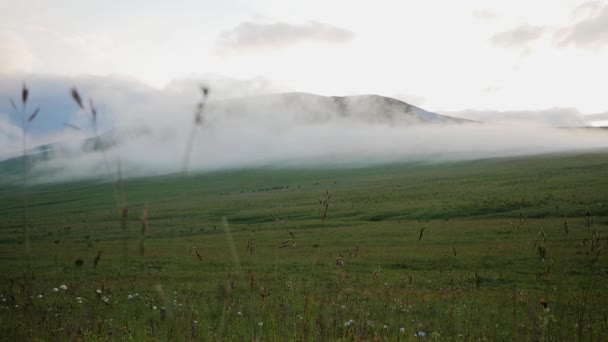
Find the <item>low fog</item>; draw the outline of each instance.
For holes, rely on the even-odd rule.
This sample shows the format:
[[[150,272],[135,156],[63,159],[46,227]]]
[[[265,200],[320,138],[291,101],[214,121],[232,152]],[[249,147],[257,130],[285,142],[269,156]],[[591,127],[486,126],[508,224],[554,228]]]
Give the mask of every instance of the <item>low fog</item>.
[[[115,127],[102,134],[100,139],[107,145],[104,158],[102,151],[82,147],[91,145],[91,139],[85,144],[84,133],[74,135],[55,145],[48,159],[38,161],[32,166],[31,173],[33,182],[46,182],[88,178],[113,178],[120,165],[123,176],[130,177],[158,175],[183,172],[184,161],[188,159],[188,173],[194,173],[230,169],[264,167],[358,167],[382,163],[418,161],[436,162],[575,151],[608,147],[608,136],[603,130],[558,128],[522,125],[486,124],[440,116],[396,100],[377,96],[362,96],[335,98],[296,93],[254,96],[235,99],[213,100],[213,92],[203,111],[203,123],[199,126],[194,125],[194,110],[196,102],[192,101],[190,108],[159,106],[152,100],[150,109],[139,103],[134,111],[115,117]],[[187,139],[194,133],[191,154],[186,153]]]
[[[40,114],[28,129],[27,145],[31,155],[45,156],[33,158],[29,172],[31,182],[50,182],[89,178],[112,179],[118,173],[118,164],[123,177],[133,177],[182,173],[187,160],[189,173],[256,167],[358,167],[382,163],[450,161],[608,148],[608,133],[600,129],[564,128],[539,125],[538,120],[528,120],[518,112],[519,123],[484,123],[436,114],[395,99],[373,95],[329,97],[300,93],[276,93],[277,88],[262,78],[240,81],[207,75],[210,96],[205,100],[202,125],[195,125],[195,109],[203,97],[198,82],[192,79],[176,80],[160,90],[129,80],[89,77],[85,78],[30,77],[30,106],[41,106]],[[21,138],[20,117],[5,104],[0,104],[0,157],[21,156]],[[77,86],[86,102],[91,97],[98,107],[98,127],[105,151],[92,148],[95,140],[90,116],[79,109],[69,95],[71,86]],[[0,79],[0,92],[18,100],[21,81],[17,79]],[[51,148],[43,154],[35,146],[52,142]],[[16,181],[20,176],[16,175],[3,177],[4,181]],[[189,137],[193,138],[191,153],[186,152]],[[481,118],[483,113],[477,112],[475,118]],[[80,129],[69,128],[65,122]]]

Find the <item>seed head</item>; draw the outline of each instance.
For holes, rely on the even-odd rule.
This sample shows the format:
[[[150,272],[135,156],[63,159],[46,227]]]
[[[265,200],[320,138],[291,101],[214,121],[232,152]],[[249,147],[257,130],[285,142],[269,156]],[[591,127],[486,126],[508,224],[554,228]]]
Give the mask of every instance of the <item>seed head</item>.
[[[27,101],[29,92],[29,90],[24,82],[22,90],[22,101],[23,105],[25,105]]]
[[[71,90],[71,95],[74,100],[81,109],[84,110],[84,107],[82,103],[82,99],[78,91],[75,87],[72,87]]]

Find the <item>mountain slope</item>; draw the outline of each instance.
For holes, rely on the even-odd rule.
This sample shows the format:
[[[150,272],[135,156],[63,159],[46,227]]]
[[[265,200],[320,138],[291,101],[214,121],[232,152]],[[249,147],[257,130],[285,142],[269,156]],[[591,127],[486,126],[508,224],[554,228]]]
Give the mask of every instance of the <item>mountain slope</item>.
[[[208,115],[212,118],[218,117],[231,118],[255,117],[262,120],[267,119],[277,120],[294,119],[298,122],[313,123],[321,124],[336,119],[343,119],[373,124],[404,125],[434,123],[453,124],[471,122],[473,121],[446,116],[430,112],[396,99],[375,95],[363,95],[340,97],[336,96],[328,97],[305,93],[290,93],[274,94],[232,99],[210,103]]]

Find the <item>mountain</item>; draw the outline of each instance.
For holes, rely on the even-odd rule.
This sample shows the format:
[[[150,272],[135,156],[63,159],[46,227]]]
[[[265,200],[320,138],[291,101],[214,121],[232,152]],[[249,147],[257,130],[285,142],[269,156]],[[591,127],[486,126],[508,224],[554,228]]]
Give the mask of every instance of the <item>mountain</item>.
[[[328,97],[306,93],[292,92],[231,99],[210,103],[208,115],[212,118],[218,117],[238,119],[244,116],[273,120],[293,119],[300,122],[321,124],[336,119],[391,125],[434,124],[450,124],[469,123],[473,121],[433,113],[396,99],[377,95],[361,95],[340,97],[336,96]]]

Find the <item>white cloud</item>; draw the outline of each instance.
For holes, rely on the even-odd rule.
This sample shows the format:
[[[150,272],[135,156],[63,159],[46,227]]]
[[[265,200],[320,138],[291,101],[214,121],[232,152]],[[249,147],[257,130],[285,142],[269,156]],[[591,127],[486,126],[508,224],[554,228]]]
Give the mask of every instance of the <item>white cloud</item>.
[[[472,12],[473,17],[477,19],[484,20],[493,20],[498,18],[498,16],[495,12],[487,10],[476,10]]]
[[[34,62],[34,57],[26,41],[18,34],[12,31],[0,30],[0,74],[4,73],[25,72],[30,71]]]
[[[221,33],[217,43],[218,50],[221,54],[228,53],[236,53],[249,52],[260,50],[282,48],[287,46],[296,45],[303,42],[315,42],[333,44],[346,42],[352,39],[354,35],[351,31],[327,24],[314,21],[310,21],[304,24],[292,24],[284,22],[277,22],[268,24],[252,22],[242,22],[234,28]]]
[[[560,29],[556,32],[555,37],[559,46],[572,46],[586,48],[604,47],[608,45],[608,4],[601,5],[597,2],[590,2],[578,8],[575,12],[581,19],[571,26]]]
[[[490,40],[492,44],[502,47],[520,47],[525,46],[529,43],[538,40],[546,30],[544,27],[525,24],[506,31],[500,32],[493,35]]]

